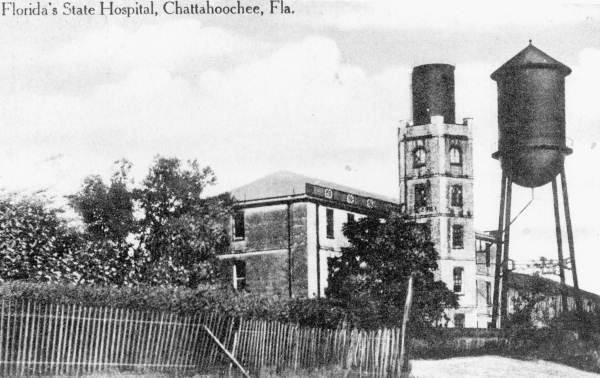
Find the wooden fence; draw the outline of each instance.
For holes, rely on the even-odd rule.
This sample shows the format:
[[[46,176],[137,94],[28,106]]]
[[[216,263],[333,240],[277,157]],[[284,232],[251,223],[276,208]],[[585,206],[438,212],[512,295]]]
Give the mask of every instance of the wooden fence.
[[[343,369],[348,369],[358,373],[362,376],[379,377],[398,376],[401,368],[400,353],[400,328],[365,331],[343,329],[333,330],[303,327],[292,324],[252,320],[240,322],[238,330],[235,334],[232,349],[233,354],[241,363],[252,371],[259,372],[261,367],[270,366],[282,370],[290,370],[309,369],[335,365]]]
[[[184,316],[164,312],[142,311],[103,307],[98,308],[86,306],[42,304],[31,302],[13,302],[2,301],[0,305],[0,376],[58,375],[79,375],[102,370],[132,370],[143,369],[155,371],[176,372],[180,374],[190,373],[213,366],[226,364],[227,360],[202,329],[202,325],[209,327],[226,345],[231,343],[234,330],[234,320],[213,313]]]
[[[341,369],[347,369],[366,377],[399,376],[402,368],[400,353],[401,329],[395,328],[364,331],[345,329],[333,330],[301,327],[287,323],[233,318],[214,313],[183,315],[163,312],[139,311],[115,308],[0,301],[0,376],[13,376],[82,375],[105,370],[162,372],[180,375],[191,375],[204,372],[225,374],[237,372],[235,367],[204,328],[205,325],[252,376],[258,376],[263,369],[276,369],[280,371],[303,371],[315,368],[334,366]],[[489,348],[490,344],[499,345],[501,338],[471,337],[466,339],[441,337],[443,345],[412,343],[415,351],[427,349],[454,350],[458,348]]]

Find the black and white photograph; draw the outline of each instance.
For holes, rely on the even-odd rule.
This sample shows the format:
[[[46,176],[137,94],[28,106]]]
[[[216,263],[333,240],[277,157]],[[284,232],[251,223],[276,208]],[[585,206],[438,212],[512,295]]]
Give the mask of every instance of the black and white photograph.
[[[600,377],[600,221],[600,17],[600,2],[593,0],[508,1],[226,0],[14,0],[0,3],[0,377],[164,378],[169,377],[363,378]]]

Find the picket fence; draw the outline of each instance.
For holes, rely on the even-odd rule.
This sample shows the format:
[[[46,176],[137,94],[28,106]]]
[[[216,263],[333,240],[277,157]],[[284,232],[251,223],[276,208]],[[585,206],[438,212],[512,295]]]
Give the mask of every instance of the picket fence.
[[[399,356],[400,329],[382,329],[375,331],[363,331],[344,329],[332,330],[302,327],[292,324],[269,321],[247,320],[208,313],[189,315],[150,311],[140,311],[118,308],[36,303],[27,301],[20,302],[0,301],[0,376],[78,376],[106,370],[164,372],[180,375],[191,375],[204,372],[221,372],[218,374],[235,374],[237,370],[230,360],[204,328],[208,328],[220,342],[252,376],[257,376],[267,367],[281,371],[291,371],[329,366],[335,366],[357,372],[362,376],[377,377],[398,376],[402,366]]]

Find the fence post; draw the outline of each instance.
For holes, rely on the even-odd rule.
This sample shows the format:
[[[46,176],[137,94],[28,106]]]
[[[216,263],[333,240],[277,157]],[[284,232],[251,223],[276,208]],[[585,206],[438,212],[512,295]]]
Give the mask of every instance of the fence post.
[[[407,323],[409,319],[409,315],[412,301],[414,272],[411,272],[408,283],[407,294],[405,304],[402,324],[401,343],[400,361],[401,367],[401,376],[403,376],[407,368],[407,363],[408,361],[406,349],[406,343]]]

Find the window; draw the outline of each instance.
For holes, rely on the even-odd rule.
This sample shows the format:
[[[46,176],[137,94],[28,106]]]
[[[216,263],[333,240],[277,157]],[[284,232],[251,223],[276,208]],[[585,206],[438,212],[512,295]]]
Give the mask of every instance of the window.
[[[334,238],[334,214],[333,209],[326,209],[326,237],[332,239]]]
[[[234,235],[235,239],[243,239],[245,236],[245,221],[244,212],[242,211],[236,211],[234,215]]]
[[[455,267],[453,270],[453,291],[456,293],[462,293],[462,282],[463,268],[461,267]]]
[[[462,185],[452,185],[451,190],[451,206],[460,207],[464,206],[463,205],[463,200]]]
[[[486,243],[485,246],[485,257],[486,267],[490,267],[491,263],[491,245],[490,243]]]
[[[459,249],[464,247],[463,236],[463,225],[453,225],[452,228],[452,248]]]
[[[355,215],[352,213],[348,213],[347,216],[347,222],[348,224],[351,223],[355,221]]]
[[[413,150],[413,168],[420,168],[426,165],[426,154],[427,156],[426,150],[422,147],[417,147],[417,148]]]
[[[487,305],[491,305],[492,304],[491,295],[491,284],[490,282],[486,282],[486,301]]]
[[[465,315],[460,313],[454,315],[454,326],[457,328],[464,328],[465,319]]]
[[[460,148],[453,146],[455,147],[451,147],[449,152],[450,162],[451,165],[462,165],[462,152]]]
[[[424,183],[414,185],[414,206],[416,212],[421,208],[429,206],[430,186]]]
[[[242,290],[246,288],[246,261],[236,260],[233,264],[233,271],[232,276],[234,289],[238,290]]]

